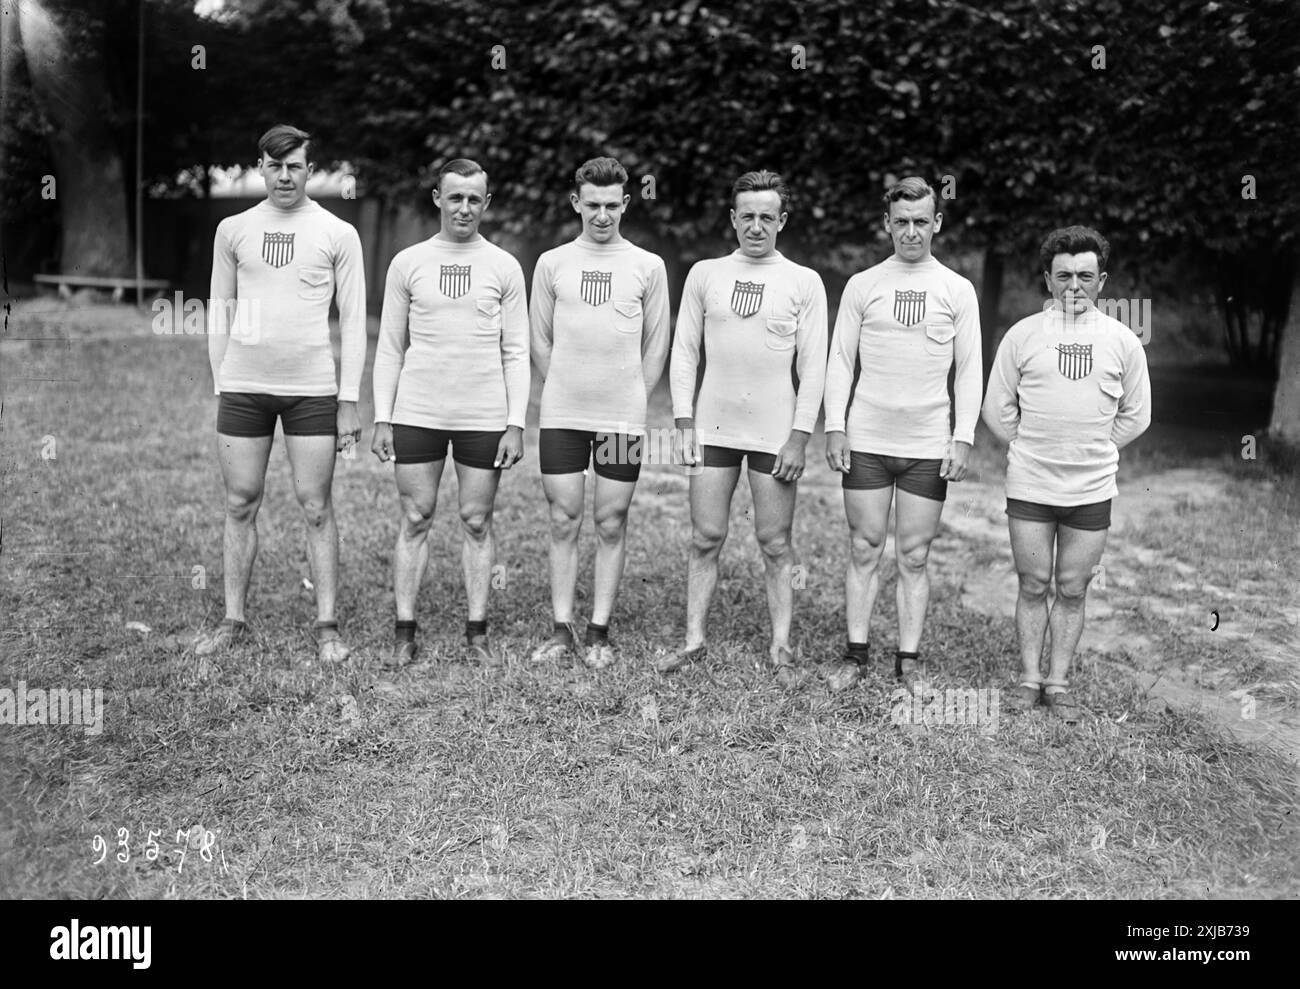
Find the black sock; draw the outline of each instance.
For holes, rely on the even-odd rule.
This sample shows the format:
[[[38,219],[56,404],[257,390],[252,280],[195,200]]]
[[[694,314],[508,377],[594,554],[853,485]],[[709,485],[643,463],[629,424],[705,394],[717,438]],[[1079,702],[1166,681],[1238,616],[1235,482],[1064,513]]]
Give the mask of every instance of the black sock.
[[[609,624],[599,625],[592,623],[587,624],[585,638],[585,644],[589,646],[597,644],[607,644],[609,639]]]
[[[417,627],[417,621],[407,621],[397,620],[395,628],[395,638],[397,642],[409,641],[414,642]]]
[[[902,676],[902,660],[909,659],[915,660],[919,658],[918,652],[909,652],[897,650],[896,655],[895,674]]]
[[[574,646],[574,640],[572,628],[569,623],[561,622],[554,622],[553,638],[569,646]]]
[[[487,631],[487,620],[478,621],[472,620],[467,620],[465,628],[465,632],[467,641],[472,640],[475,636],[485,635]]]
[[[859,665],[866,665],[869,661],[869,643],[857,643],[850,640],[848,643],[845,659],[854,661]]]

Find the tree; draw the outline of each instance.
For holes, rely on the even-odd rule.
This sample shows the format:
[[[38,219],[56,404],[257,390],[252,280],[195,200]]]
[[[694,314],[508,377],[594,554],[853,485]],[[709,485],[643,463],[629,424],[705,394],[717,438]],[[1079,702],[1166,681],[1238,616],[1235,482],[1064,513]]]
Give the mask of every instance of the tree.
[[[1300,452],[1300,306],[1294,301],[1300,297],[1300,292],[1293,291],[1288,320],[1280,335],[1280,348],[1279,373],[1270,423],[1268,429],[1269,436],[1293,454]],[[1300,280],[1300,270],[1292,274],[1292,286]]]
[[[175,189],[182,171],[204,180],[210,164],[251,164],[257,128],[281,120],[330,119],[356,112],[332,70],[334,56],[360,37],[350,7],[382,24],[383,3],[309,4],[295,16],[276,5],[257,2],[231,3],[218,18],[197,17],[191,0],[5,0],[6,22],[3,80],[10,93],[3,108],[3,139],[0,166],[7,239],[15,242],[14,223],[37,226],[57,208],[61,235],[61,270],[94,275],[124,275],[132,269],[134,232],[129,219],[135,200],[135,108],[139,18],[145,17],[145,105],[143,170],[146,188]],[[286,36],[295,39],[289,58],[283,50]],[[39,166],[54,177],[45,183]]]
[[[62,270],[88,275],[123,275],[129,271],[133,257],[127,223],[127,204],[123,169],[114,129],[116,112],[108,96],[108,81],[102,45],[103,21],[86,9],[49,0],[21,0],[17,4],[19,31],[33,94],[51,125],[46,134],[53,160],[53,187],[47,181],[41,193],[57,202],[63,231]]]

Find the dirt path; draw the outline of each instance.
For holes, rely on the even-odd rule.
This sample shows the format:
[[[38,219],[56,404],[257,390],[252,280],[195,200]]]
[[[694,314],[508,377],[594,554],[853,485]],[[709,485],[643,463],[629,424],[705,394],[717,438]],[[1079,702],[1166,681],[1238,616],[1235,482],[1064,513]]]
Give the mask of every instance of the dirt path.
[[[1144,520],[1189,505],[1193,507],[1228,497],[1223,479],[1194,470],[1171,470],[1132,481],[1128,496],[1117,499],[1102,567],[1089,591],[1087,624],[1079,650],[1096,662],[1130,672],[1154,701],[1201,709],[1241,739],[1270,747],[1300,765],[1300,715],[1291,704],[1258,696],[1286,688],[1294,692],[1300,607],[1295,595],[1266,597],[1260,587],[1220,587],[1207,580],[1194,565],[1141,543]],[[1015,612],[1016,580],[1007,537],[1003,486],[968,482],[951,488],[941,530],[932,550],[934,573],[960,586],[963,606],[981,613],[1008,616]],[[1196,636],[1213,636],[1230,641],[1243,657],[1273,660],[1271,667],[1289,669],[1290,684],[1275,682],[1235,683],[1230,668],[1192,665],[1181,668],[1164,644],[1137,630],[1142,614],[1162,618]],[[1215,610],[1221,615],[1272,612],[1276,618],[1248,623],[1221,621],[1213,631]]]

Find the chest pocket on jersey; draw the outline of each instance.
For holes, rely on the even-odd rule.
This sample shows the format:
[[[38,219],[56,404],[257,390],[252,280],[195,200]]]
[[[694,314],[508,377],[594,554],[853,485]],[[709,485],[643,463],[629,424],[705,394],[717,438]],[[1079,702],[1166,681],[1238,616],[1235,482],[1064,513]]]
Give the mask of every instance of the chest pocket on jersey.
[[[331,269],[326,268],[299,266],[298,271],[298,298],[309,301],[319,301],[329,299],[331,295],[332,284],[332,274]]]
[[[498,299],[488,297],[477,299],[475,303],[476,309],[476,323],[478,328],[486,330],[500,330],[502,326],[501,304]]]
[[[1099,384],[1098,407],[1101,414],[1108,418],[1116,415],[1123,392],[1121,384],[1116,381],[1102,380]]]
[[[951,319],[933,320],[926,324],[925,350],[928,355],[938,357],[951,357],[953,350],[953,342],[955,335],[955,324]]]
[[[770,349],[778,351],[787,351],[795,349],[797,324],[796,319],[773,317],[766,320],[765,338],[766,346]]]
[[[624,333],[637,333],[641,331],[643,315],[642,306],[636,302],[613,302],[614,313],[613,320],[615,329]]]

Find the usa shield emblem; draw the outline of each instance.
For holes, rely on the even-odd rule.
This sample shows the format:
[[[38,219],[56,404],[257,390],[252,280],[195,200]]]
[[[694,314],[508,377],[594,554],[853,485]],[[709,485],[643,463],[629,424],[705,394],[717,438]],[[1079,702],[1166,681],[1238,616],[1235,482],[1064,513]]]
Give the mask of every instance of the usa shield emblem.
[[[1092,353],[1092,343],[1086,344],[1062,344],[1057,347],[1058,353],[1058,369],[1062,375],[1071,380],[1078,380],[1088,376],[1092,369],[1093,364]]]
[[[731,307],[736,314],[743,318],[751,316],[758,312],[761,305],[765,283],[747,282],[737,280],[734,285],[731,301]]]
[[[264,240],[262,256],[265,262],[277,269],[289,263],[293,257],[294,233],[286,233],[264,232]]]
[[[894,311],[894,316],[897,322],[904,326],[911,326],[915,325],[925,318],[926,290],[895,290]]]
[[[470,281],[471,265],[456,265],[440,264],[440,270],[439,287],[442,294],[449,298],[458,298],[467,293],[470,287]]]
[[[612,272],[582,270],[580,289],[582,299],[591,306],[601,306],[610,299]]]

